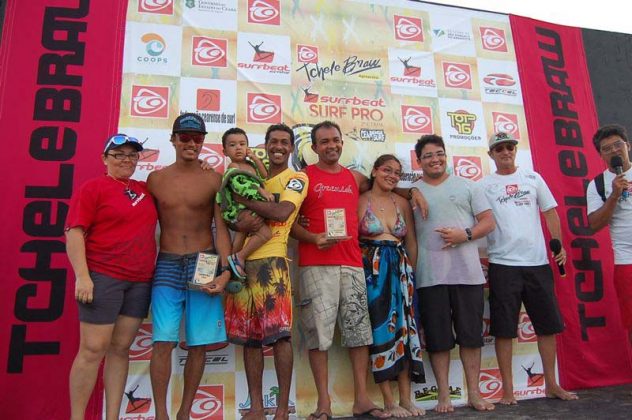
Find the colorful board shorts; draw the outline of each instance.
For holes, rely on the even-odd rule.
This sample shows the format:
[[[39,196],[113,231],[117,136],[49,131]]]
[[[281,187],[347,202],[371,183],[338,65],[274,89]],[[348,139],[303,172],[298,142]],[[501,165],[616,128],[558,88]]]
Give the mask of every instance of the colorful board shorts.
[[[245,269],[247,278],[245,287],[237,294],[226,296],[226,322],[228,338],[231,343],[252,347],[260,347],[273,344],[277,341],[291,336],[292,320],[292,297],[288,263],[286,258],[280,257],[265,258],[245,261]]]
[[[336,320],[338,322],[342,338],[342,346],[351,348],[373,344],[370,319],[368,309],[366,284],[363,267],[337,266],[307,266],[300,268],[300,277],[299,288],[301,299],[299,303],[301,324],[308,349],[318,349],[325,352],[332,346]]]
[[[184,313],[186,342],[188,346],[203,345],[227,341],[224,320],[224,313],[221,295],[210,295],[201,291],[187,289],[187,281],[193,277],[196,261],[197,253],[182,255],[161,252],[158,256],[152,290],[151,312],[153,325],[153,342],[178,342],[181,318]]]

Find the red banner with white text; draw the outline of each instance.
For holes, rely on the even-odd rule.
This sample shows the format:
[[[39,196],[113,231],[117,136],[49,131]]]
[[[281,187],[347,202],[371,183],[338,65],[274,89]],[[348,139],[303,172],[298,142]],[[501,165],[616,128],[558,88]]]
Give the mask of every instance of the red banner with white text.
[[[77,310],[74,301],[74,278],[66,257],[63,228],[71,194],[74,188],[87,179],[104,172],[100,157],[105,139],[117,128],[126,1],[55,0],[43,1],[14,1],[7,1],[2,37],[0,73],[0,121],[4,134],[4,151],[0,155],[0,172],[4,181],[0,211],[0,251],[2,279],[0,345],[0,411],[3,419],[69,419],[68,374],[78,346]],[[97,418],[101,412],[99,396],[89,408],[86,418]]]
[[[531,144],[534,167],[546,180],[556,198],[563,231],[563,242],[568,254],[565,279],[556,275],[556,291],[567,330],[558,336],[558,359],[561,384],[571,389],[626,383],[632,378],[629,345],[620,321],[613,281],[612,250],[606,229],[594,235],[588,226],[584,193],[586,184],[604,167],[590,140],[598,124],[584,52],[581,29],[556,25],[511,15],[510,20],[516,51],[528,129]]]

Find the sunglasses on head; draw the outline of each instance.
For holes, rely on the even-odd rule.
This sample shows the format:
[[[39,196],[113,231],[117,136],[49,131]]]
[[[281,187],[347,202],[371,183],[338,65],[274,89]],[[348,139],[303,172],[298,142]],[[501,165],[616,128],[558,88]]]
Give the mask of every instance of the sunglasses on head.
[[[178,138],[180,142],[185,143],[189,143],[192,139],[195,144],[201,144],[204,142],[205,134],[201,133],[178,133],[177,139]]]
[[[497,146],[496,146],[492,149],[496,152],[501,152],[506,149],[508,151],[514,151],[516,147],[516,145],[511,143],[507,143],[505,144],[501,144]]]
[[[128,142],[141,144],[139,140],[133,137],[128,136],[123,134],[118,134],[111,137],[110,138],[106,146],[106,149],[112,145],[113,144],[117,146],[122,145]]]

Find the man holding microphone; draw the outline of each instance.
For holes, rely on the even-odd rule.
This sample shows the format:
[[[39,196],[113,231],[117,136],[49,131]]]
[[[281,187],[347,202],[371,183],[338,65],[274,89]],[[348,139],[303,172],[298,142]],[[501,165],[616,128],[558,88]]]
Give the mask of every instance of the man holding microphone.
[[[546,397],[567,400],[577,399],[576,395],[561,388],[555,378],[556,345],[555,334],[562,332],[564,328],[554,291],[553,275],[549,263],[539,215],[541,211],[552,239],[551,246],[554,251],[554,258],[562,274],[567,255],[561,243],[560,220],[556,210],[557,203],[542,177],[536,172],[516,166],[517,141],[509,133],[499,132],[490,137],[488,154],[495,163],[497,170],[479,182],[491,206],[498,227],[487,236],[488,240],[490,303],[490,334],[495,337],[495,348],[503,385],[503,395],[499,404],[517,404],[513,391],[512,358],[512,340],[516,337],[520,309],[523,302],[537,336],[538,348],[541,357],[545,382]]]
[[[606,125],[599,128],[593,137],[593,142],[602,159],[607,164],[608,168],[589,183],[586,193],[587,199],[587,211],[590,228],[597,232],[609,224],[614,256],[614,282],[619,304],[623,326],[627,329],[630,342],[632,343],[632,201],[629,197],[631,166],[629,154],[630,147],[625,128],[618,125]]]

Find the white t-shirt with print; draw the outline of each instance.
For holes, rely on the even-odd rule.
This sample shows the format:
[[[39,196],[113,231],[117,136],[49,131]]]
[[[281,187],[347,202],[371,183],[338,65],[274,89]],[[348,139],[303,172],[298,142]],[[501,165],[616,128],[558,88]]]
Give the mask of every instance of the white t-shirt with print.
[[[615,209],[610,222],[610,232],[615,261],[616,265],[632,264],[632,191],[627,199],[620,198]],[[604,203],[602,199],[597,192],[593,179],[587,187],[587,213],[588,215],[602,207]],[[605,197],[609,197],[612,192],[612,181],[616,175],[608,170],[604,171],[604,177]],[[625,176],[628,181],[632,182],[632,168],[625,172]]]
[[[556,207],[557,203],[547,185],[539,174],[527,169],[518,168],[513,174],[507,175],[491,174],[485,177],[479,183],[490,203],[496,222],[496,229],[488,235],[488,251],[489,261],[493,263],[514,266],[536,266],[548,264],[548,255],[541,224],[540,213]]]

